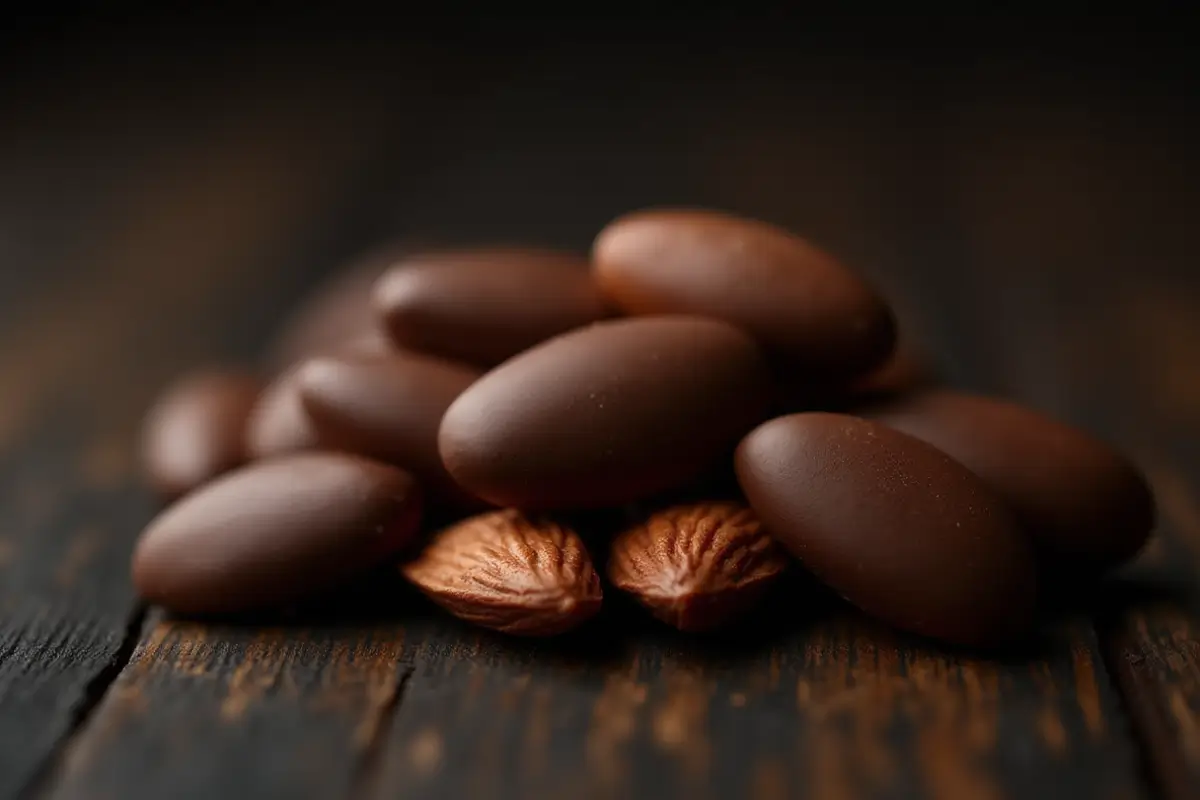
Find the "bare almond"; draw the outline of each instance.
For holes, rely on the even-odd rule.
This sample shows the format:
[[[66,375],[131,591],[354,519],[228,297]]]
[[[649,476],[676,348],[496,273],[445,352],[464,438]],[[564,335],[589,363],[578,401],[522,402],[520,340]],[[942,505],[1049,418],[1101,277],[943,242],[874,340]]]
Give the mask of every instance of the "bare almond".
[[[461,619],[509,634],[533,636],[554,635],[573,628],[598,612],[603,598],[599,577],[580,537],[573,531],[549,519],[531,518],[512,508],[474,516],[436,533],[417,558],[401,567],[402,574],[435,602]]]
[[[607,575],[615,586],[631,594],[657,617],[681,630],[694,631],[714,629],[742,614],[758,600],[771,582],[787,568],[788,558],[763,529],[755,513],[742,503],[724,501],[691,503],[653,512],[645,521],[620,533],[612,543]]]

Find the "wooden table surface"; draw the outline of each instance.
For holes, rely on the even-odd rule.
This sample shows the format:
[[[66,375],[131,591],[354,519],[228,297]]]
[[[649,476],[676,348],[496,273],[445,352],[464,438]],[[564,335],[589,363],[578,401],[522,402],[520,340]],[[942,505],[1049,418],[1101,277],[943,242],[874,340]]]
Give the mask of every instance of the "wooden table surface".
[[[628,42],[615,58],[601,39],[511,52],[495,42],[479,56],[421,41],[231,42],[214,51],[165,33],[121,45],[55,39],[0,94],[0,693],[0,798],[610,797],[685,798],[1184,798],[1200,796],[1200,273],[1200,93],[1176,51],[1098,42],[1082,55],[1003,51],[907,59],[886,48],[867,56],[830,46],[690,47]],[[139,484],[133,448],[139,415],[164,380],[198,362],[254,363],[275,324],[309,285],[368,247],[391,240],[522,241],[581,248],[607,219],[632,206],[679,203],[722,207],[792,226],[866,272],[893,296],[907,332],[955,385],[1008,394],[1094,430],[1129,450],[1150,475],[1162,509],[1158,537],[1134,568],[1053,608],[1034,644],[998,658],[947,650],[891,632],[803,586],[782,594],[758,622],[721,638],[686,637],[620,612],[560,641],[526,643],[463,627],[386,582],[367,582],[343,606],[253,624],[213,625],[174,619],[140,605],[127,580],[128,551],[155,505]]]

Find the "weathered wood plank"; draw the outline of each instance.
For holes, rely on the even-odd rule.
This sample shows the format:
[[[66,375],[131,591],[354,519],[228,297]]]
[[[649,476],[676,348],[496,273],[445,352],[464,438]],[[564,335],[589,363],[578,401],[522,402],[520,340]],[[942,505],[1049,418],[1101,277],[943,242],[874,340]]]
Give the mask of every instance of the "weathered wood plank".
[[[235,797],[344,797],[354,786],[357,765],[369,750],[400,691],[405,677],[402,664],[408,648],[403,631],[395,624],[371,627],[342,624],[327,629],[269,626],[230,627],[171,621],[156,616],[147,626],[137,650],[98,710],[98,724],[70,748],[50,797],[212,797],[216,783],[223,781]],[[137,757],[136,775],[130,759]]]
[[[1052,626],[1042,651],[998,662],[950,653],[897,637],[820,599],[793,598],[799,623],[783,633],[763,629],[733,641],[698,642],[632,621],[632,637],[609,630],[591,631],[586,646],[523,645],[469,634],[422,648],[367,796],[447,797],[621,797],[644,792],[670,797],[833,798],[866,797],[1143,797],[1095,646],[1067,626]]]
[[[282,777],[274,765],[287,763],[295,751],[310,747],[315,728],[325,729],[333,724],[307,703],[306,693],[292,713],[278,713],[277,705],[287,699],[248,702],[245,719],[255,720],[250,733],[241,724],[216,724],[210,696],[193,691],[191,667],[179,667],[177,650],[164,651],[155,642],[162,630],[149,628],[118,688],[96,712],[51,783],[49,793],[70,795],[100,789],[127,797],[142,791],[152,797],[169,783],[172,773],[187,763],[190,792],[256,796],[282,780],[290,792],[315,795],[353,785],[358,760],[371,764],[370,746],[327,739],[319,747],[333,756],[323,762],[323,781],[292,781]],[[492,218],[497,211],[507,239],[514,230],[551,243],[585,245],[587,235],[622,208],[679,183],[683,173],[683,160],[664,160],[664,165],[641,173],[633,195],[602,198],[578,192],[579,175],[534,164],[534,171],[481,185],[502,197],[507,186],[527,185],[532,178],[543,190],[523,205],[463,207],[471,199],[482,195],[478,175],[499,168],[507,172],[532,166],[526,160],[485,162],[443,174],[427,186],[403,187],[397,207],[412,214],[405,222],[435,236],[452,230],[465,238],[488,239],[496,224]],[[213,662],[205,667],[208,683],[236,687],[239,668],[257,658],[236,630],[189,627],[177,636],[201,636],[215,643]],[[282,674],[291,674],[296,644],[315,637],[331,648],[356,646],[353,633],[293,627],[264,650]],[[146,742],[140,728],[162,724],[186,728],[185,744],[160,757],[163,768],[144,778]],[[151,694],[151,707],[172,709],[161,718],[141,719],[131,726],[124,697]],[[483,117],[514,114],[506,90],[484,100],[472,111]],[[360,729],[363,714],[374,714],[374,705],[352,704],[342,717],[342,728]],[[614,168],[626,157],[620,152],[603,155],[593,174],[614,181]],[[516,117],[508,116],[499,136],[520,139],[520,115],[537,109],[517,106]],[[430,644],[432,654],[454,649],[461,633],[453,628]],[[197,757],[197,753],[227,753],[232,748],[259,754],[234,765],[225,757]],[[575,153],[594,140],[594,131],[585,124],[570,135],[578,137]],[[441,228],[422,217],[431,208],[439,210]],[[323,672],[323,681],[341,681],[341,672]],[[159,675],[153,689],[145,689],[149,674]],[[211,721],[192,725],[191,718]],[[542,134],[553,139],[553,127]]]
[[[1125,346],[1147,348],[1140,357],[1157,365],[1132,371],[1134,378],[1126,386],[1110,388],[1111,396],[1095,403],[1094,414],[1119,414],[1136,403],[1142,414],[1123,417],[1121,422],[1142,459],[1157,493],[1161,537],[1126,576],[1117,595],[1109,599],[1104,629],[1112,667],[1145,744],[1147,757],[1167,798],[1190,798],[1200,791],[1200,503],[1200,449],[1200,416],[1188,398],[1200,347],[1200,334],[1195,315],[1200,299],[1193,281],[1169,282],[1158,291],[1174,284],[1174,291],[1152,301],[1154,321],[1143,318]],[[1189,243],[1185,240],[1170,251],[1191,261]]]
[[[1200,787],[1200,641],[1195,632],[1200,615],[1200,513],[1194,500],[1200,488],[1200,422],[1195,365],[1200,357],[1200,332],[1191,211],[1200,200],[1195,143],[1198,130],[1195,97],[1123,97],[1117,110],[1043,93],[1037,103],[1009,96],[1003,103],[984,103],[961,121],[977,144],[958,167],[963,212],[976,258],[978,295],[1012,311],[991,328],[998,371],[1026,399],[1091,428],[1128,448],[1147,470],[1160,504],[1159,536],[1133,569],[1095,591],[1091,611],[1099,615],[1104,648],[1139,739],[1153,784],[1170,798],[1195,797]],[[1019,113],[1028,122],[1015,130],[1010,121]]]
[[[368,796],[605,797],[618,795],[792,797],[1146,797],[1139,761],[1087,615],[1072,611],[1051,623],[1035,648],[994,660],[942,650],[883,631],[822,596],[798,592],[767,606],[778,613],[731,639],[699,642],[618,613],[562,643],[519,643],[482,634],[402,604],[379,623],[328,622],[238,628],[151,620],[127,668],[42,787],[50,796],[314,796],[358,792]],[[798,227],[897,289],[953,377],[971,385],[1010,390],[1052,406],[1078,389],[1045,353],[1057,305],[1040,302],[1042,270],[1009,268],[1055,230],[998,250],[1008,229],[989,227],[1027,200],[1019,191],[990,206],[997,165],[976,159],[980,131],[944,114],[941,83],[897,70],[866,85],[861,69],[832,79],[824,72],[771,85],[745,79],[656,93],[636,63],[582,82],[521,73],[463,113],[470,131],[488,130],[494,148],[459,136],[470,156],[396,192],[409,230],[578,244],[611,213],[646,203],[691,202],[731,207]],[[200,353],[215,334],[198,324],[196,341],[163,342],[163,353]],[[636,85],[621,125],[593,97],[613,97]],[[1038,142],[1044,118],[1018,114],[1003,119]],[[97,445],[89,469],[103,475],[104,447]],[[564,108],[580,108],[573,125],[562,124]],[[1079,168],[1105,169],[1103,152]],[[197,299],[195,320],[215,306]]]
[[[508,645],[481,636],[476,644],[448,643],[418,659],[374,778],[371,796],[594,796],[901,797],[1146,797],[1139,759],[1088,617],[1078,610],[1051,622],[1037,647],[996,660],[940,650],[884,631],[827,602],[797,598],[770,606],[785,632],[764,642],[704,646],[648,628],[627,641],[613,633],[592,633],[600,652],[564,658],[552,648]],[[898,77],[890,101],[844,108],[832,88],[820,115],[803,112],[802,92],[755,85],[730,112],[711,95],[705,111],[732,124],[694,137],[708,154],[724,156],[713,172],[693,176],[691,190],[699,201],[728,206],[795,226],[867,269],[900,294],[938,358],[959,380],[972,385],[1021,390],[992,362],[992,320],[1025,314],[1021,283],[999,308],[980,292],[970,271],[981,247],[958,220],[956,175],[947,175],[943,145],[970,147],[926,95]],[[881,141],[861,133],[887,125],[915,135]],[[1037,342],[1015,337],[1009,347],[1032,348]]]
[[[4,316],[0,363],[0,602],[0,798],[38,784],[62,741],[99,698],[137,641],[138,606],[127,578],[129,549],[152,508],[134,473],[132,447],[138,414],[160,382],[193,359],[218,357],[250,336],[258,339],[289,293],[318,268],[321,254],[348,242],[328,240],[349,195],[360,192],[364,165],[379,148],[382,129],[371,106],[349,106],[337,124],[298,124],[323,94],[293,94],[260,101],[199,106],[189,129],[162,132],[172,145],[142,152],[135,136],[110,155],[127,169],[116,184],[65,186],[81,195],[54,223],[57,239],[73,240],[71,248],[40,249],[37,230],[14,229],[28,247],[13,268],[33,276],[44,270],[48,283],[31,282]],[[29,150],[5,152],[47,181],[63,183],[52,159],[22,161]],[[64,158],[82,167],[109,154],[103,148]],[[20,195],[30,184],[17,182],[4,188]]]

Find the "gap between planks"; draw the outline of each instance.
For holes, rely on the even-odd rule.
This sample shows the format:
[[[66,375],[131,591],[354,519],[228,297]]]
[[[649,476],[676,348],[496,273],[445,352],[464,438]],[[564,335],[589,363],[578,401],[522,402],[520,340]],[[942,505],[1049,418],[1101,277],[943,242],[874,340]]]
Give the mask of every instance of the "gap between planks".
[[[379,776],[379,768],[385,753],[390,731],[394,720],[403,703],[415,671],[415,665],[402,665],[391,695],[383,702],[375,715],[372,728],[363,746],[362,752],[351,785],[350,797],[368,797]]]
[[[71,729],[61,739],[36,776],[17,796],[24,800],[45,800],[49,798],[87,796],[94,776],[80,775],[80,766],[95,757],[97,742],[103,739],[114,714],[121,717],[122,690],[145,680],[148,663],[159,657],[165,632],[177,624],[141,605],[129,623],[118,654],[91,680],[86,701],[73,716]],[[367,687],[363,715],[354,727],[345,731],[349,759],[346,763],[346,785],[337,791],[338,796],[357,797],[366,796],[377,787],[394,723],[408,693],[416,667],[410,654],[392,653],[386,682],[375,690]],[[218,715],[226,721],[239,718],[249,704],[256,702],[253,668],[264,664],[255,657],[255,644],[248,643],[237,669],[227,675],[229,694],[219,708]],[[180,623],[194,631],[188,638],[197,643],[205,642],[206,624]],[[239,675],[247,679],[239,691]]]
[[[1180,735],[1179,715],[1191,716],[1185,706],[1174,707],[1171,700],[1164,696],[1163,678],[1153,674],[1155,660],[1164,658],[1159,645],[1151,644],[1153,636],[1149,626],[1155,621],[1187,625],[1193,613],[1186,601],[1181,609],[1176,600],[1163,605],[1123,604],[1105,609],[1096,622],[1106,669],[1112,677],[1140,753],[1145,780],[1158,796],[1174,800],[1196,796],[1195,771]],[[1148,452],[1139,453],[1138,462],[1144,464],[1157,494],[1160,518],[1156,539],[1151,541],[1141,563],[1150,573],[1143,579],[1156,585],[1184,580],[1189,584],[1195,582],[1194,559],[1200,519],[1185,472],[1169,467],[1165,461],[1151,457]],[[1180,558],[1185,562],[1182,575],[1173,572]]]
[[[1165,714],[1152,693],[1141,687],[1134,673],[1133,640],[1126,632],[1120,631],[1116,620],[1107,620],[1097,626],[1101,645],[1100,649],[1104,666],[1114,684],[1118,698],[1131,729],[1131,738],[1137,749],[1142,775],[1148,789],[1154,796],[1173,799],[1190,797],[1189,778],[1182,754],[1176,743],[1164,735],[1168,729]]]
[[[130,662],[142,637],[142,633],[148,610],[144,604],[139,603],[133,609],[124,628],[121,643],[113,658],[96,673],[85,687],[83,698],[72,712],[69,729],[17,796],[31,800],[51,796],[67,754],[77,737],[104,700],[111,688]]]

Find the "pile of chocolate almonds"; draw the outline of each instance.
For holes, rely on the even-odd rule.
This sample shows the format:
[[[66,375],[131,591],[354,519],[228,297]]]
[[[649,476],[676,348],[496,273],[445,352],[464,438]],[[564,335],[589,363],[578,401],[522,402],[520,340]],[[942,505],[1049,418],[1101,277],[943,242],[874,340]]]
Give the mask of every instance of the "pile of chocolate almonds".
[[[766,224],[709,212],[646,211],[619,218],[598,234],[589,260],[555,252],[513,249],[390,253],[344,273],[292,319],[273,349],[276,375],[265,387],[254,374],[215,370],[194,374],[168,390],[146,419],[143,448],[148,480],[173,502],[146,528],[133,557],[133,578],[143,596],[181,614],[226,614],[286,606],[336,590],[368,571],[390,566],[454,616],[513,634],[546,635],[568,630],[600,611],[605,586],[627,593],[664,621],[689,631],[716,628],[746,613],[773,584],[811,574],[860,609],[900,629],[970,647],[1002,644],[1029,630],[1035,618],[1039,584],[1093,577],[1133,557],[1154,527],[1154,501],[1143,477],[1122,455],[1078,430],[1012,403],[940,389],[910,354],[896,350],[896,326],[887,304],[865,281],[804,240]],[[582,533],[570,521],[608,520]]]

